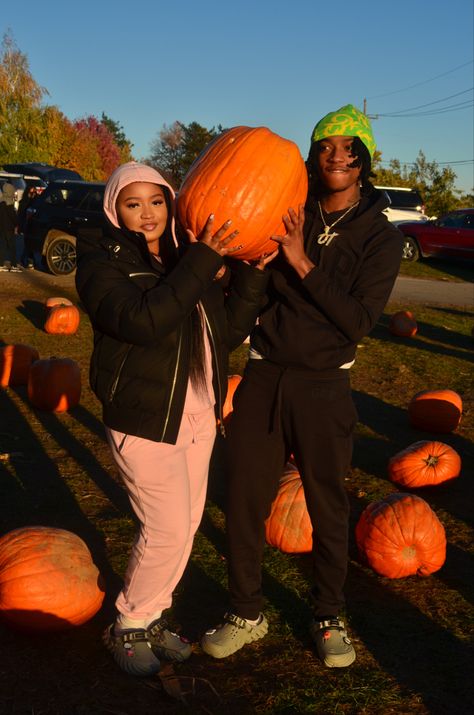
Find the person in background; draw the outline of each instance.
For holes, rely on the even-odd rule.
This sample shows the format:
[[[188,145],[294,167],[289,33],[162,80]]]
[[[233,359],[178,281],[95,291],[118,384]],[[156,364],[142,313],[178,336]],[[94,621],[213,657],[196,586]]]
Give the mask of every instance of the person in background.
[[[28,250],[25,241],[25,234],[27,213],[27,209],[38,194],[37,187],[33,185],[26,188],[20,200],[18,208],[18,242],[20,262],[23,267],[29,269],[34,269],[34,259]]]
[[[104,237],[94,241],[79,237],[76,287],[95,331],[90,373],[92,389],[102,403],[107,439],[140,525],[126,570],[124,586],[116,600],[117,614],[115,622],[105,632],[104,641],[119,666],[129,674],[146,676],[157,672],[162,658],[181,662],[191,656],[191,644],[170,629],[162,613],[172,604],[172,594],[185,569],[205,503],[209,464],[216,434],[216,416],[222,426],[222,407],[227,388],[228,352],[244,341],[256,320],[268,276],[263,258],[254,267],[239,260],[226,288],[216,277],[224,265],[224,257],[236,250],[229,245],[239,231],[230,232],[230,220],[216,231],[211,214],[200,237],[178,231],[175,220],[175,192],[162,176],[151,167],[130,161],[114,171],[107,183],[103,202],[108,226]]]
[[[16,243],[18,231],[18,219],[17,212],[14,205],[15,197],[15,187],[7,181],[3,186],[0,192],[0,271],[20,272],[21,268],[17,264],[17,248]]]
[[[279,255],[271,265],[266,304],[250,337],[250,352],[244,375],[235,393],[227,443],[228,461],[228,494],[226,514],[230,606],[221,623],[201,637],[202,650],[216,658],[224,658],[268,633],[268,624],[263,611],[261,564],[265,539],[265,524],[286,462],[292,453],[301,477],[313,530],[312,622],[309,628],[320,659],[329,667],[348,667],[356,656],[342,616],[348,557],[349,504],[344,481],[350,468],[353,432],[358,418],[351,395],[350,374],[358,343],[372,330],[386,305],[399,269],[402,253],[402,235],[381,212],[389,204],[385,195],[374,188],[369,180],[375,144],[369,119],[351,104],[324,116],[313,130],[307,163],[309,190],[305,207],[290,207],[284,219],[286,235],[273,237],[279,248]]]

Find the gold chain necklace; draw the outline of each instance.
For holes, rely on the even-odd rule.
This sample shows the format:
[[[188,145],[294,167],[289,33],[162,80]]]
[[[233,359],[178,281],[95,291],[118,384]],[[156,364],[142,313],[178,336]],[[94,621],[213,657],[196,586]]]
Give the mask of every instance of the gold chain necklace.
[[[337,224],[354,208],[360,203],[360,198],[357,202],[352,205],[338,218],[330,225],[326,224],[320,203],[318,199],[318,205],[320,214],[324,227],[324,232],[318,235],[317,240],[318,244],[325,245],[329,245],[333,238],[337,237],[339,234],[336,232],[330,233],[331,229]]]

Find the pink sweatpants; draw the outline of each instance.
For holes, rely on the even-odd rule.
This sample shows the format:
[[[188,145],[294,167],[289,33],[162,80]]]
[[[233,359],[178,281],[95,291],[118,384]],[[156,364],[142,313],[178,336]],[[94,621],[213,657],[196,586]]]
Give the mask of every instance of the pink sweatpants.
[[[140,525],[125,574],[125,584],[116,601],[118,612],[132,619],[146,619],[171,605],[173,592],[183,573],[191,552],[194,536],[201,520],[205,503],[209,463],[216,433],[214,408],[212,407],[198,414],[184,414],[176,445],[155,442],[106,429],[108,440]]]

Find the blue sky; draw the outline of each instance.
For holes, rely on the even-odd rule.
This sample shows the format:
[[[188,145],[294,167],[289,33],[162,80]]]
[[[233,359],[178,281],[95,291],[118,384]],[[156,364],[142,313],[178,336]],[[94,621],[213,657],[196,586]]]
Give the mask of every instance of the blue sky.
[[[0,18],[2,33],[10,29],[19,49],[28,56],[31,71],[37,82],[49,90],[45,102],[56,105],[71,119],[93,114],[100,117],[102,111],[122,125],[138,159],[147,156],[161,128],[178,120],[186,124],[195,121],[206,127],[265,126],[296,143],[306,157],[312,127],[322,115],[350,102],[362,109],[365,97],[368,115],[378,115],[372,125],[384,163],[395,157],[404,162],[413,162],[421,148],[429,161],[453,162],[457,187],[467,192],[474,187],[473,142],[473,0],[369,0],[325,2],[318,0],[212,0],[165,2],[158,0],[83,0],[79,2],[27,0],[19,3],[3,3]],[[381,116],[398,112],[417,116]],[[452,107],[463,103],[467,108]]]

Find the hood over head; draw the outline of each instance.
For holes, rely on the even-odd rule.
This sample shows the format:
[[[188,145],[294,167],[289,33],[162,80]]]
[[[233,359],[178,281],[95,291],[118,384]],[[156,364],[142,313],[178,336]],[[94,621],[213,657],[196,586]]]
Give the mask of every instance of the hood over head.
[[[16,189],[11,183],[7,182],[3,184],[2,190],[3,194],[3,199],[7,205],[13,205],[14,203]]]
[[[166,188],[170,199],[168,207],[170,214],[170,226],[173,240],[176,247],[178,244],[175,231],[175,194],[174,190],[158,171],[148,165],[132,161],[118,167],[113,171],[106,184],[104,196],[104,211],[109,221],[117,228],[121,228],[116,209],[116,204],[119,193],[126,186],[135,182],[143,182],[156,184]]]
[[[313,131],[311,139],[312,143],[316,142],[331,136],[356,136],[363,142],[369,152],[372,159],[376,146],[370,122],[367,116],[359,110],[353,104],[348,104],[335,111],[329,113],[322,118],[316,125]]]

